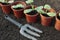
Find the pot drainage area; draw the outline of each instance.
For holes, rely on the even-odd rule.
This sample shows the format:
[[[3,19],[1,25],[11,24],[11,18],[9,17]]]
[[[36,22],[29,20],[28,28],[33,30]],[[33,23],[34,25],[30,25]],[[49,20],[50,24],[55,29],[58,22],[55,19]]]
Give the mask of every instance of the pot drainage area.
[[[16,26],[10,22],[4,19],[4,14],[1,9],[0,7],[0,40],[30,40],[26,38],[19,33],[19,31],[20,29]],[[43,31],[45,33],[41,34],[40,33],[41,37],[36,39],[40,40],[60,40],[60,32],[55,29],[54,26],[45,27],[43,26],[38,22],[37,23],[33,23],[29,24]],[[58,11],[60,6],[59,7],[60,2],[59,4],[60,0],[35,0],[35,4],[38,5],[43,5],[47,3],[51,5],[52,7],[56,9],[56,11]],[[22,24],[26,24],[27,23],[25,18],[17,19],[16,19],[12,13],[9,15],[11,17]],[[24,0],[19,0],[22,1],[26,1]]]

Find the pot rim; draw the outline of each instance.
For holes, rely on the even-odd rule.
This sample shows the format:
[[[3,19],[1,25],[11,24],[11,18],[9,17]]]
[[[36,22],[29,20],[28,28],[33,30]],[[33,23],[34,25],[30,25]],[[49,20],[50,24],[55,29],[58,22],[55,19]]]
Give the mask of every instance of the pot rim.
[[[59,21],[60,21],[57,17],[56,15],[56,20]]]
[[[42,15],[41,13],[40,16],[43,16],[45,18],[52,18],[56,16],[51,17],[47,17]]]
[[[37,13],[33,15],[26,14],[24,15],[31,16],[37,16],[39,14]]]

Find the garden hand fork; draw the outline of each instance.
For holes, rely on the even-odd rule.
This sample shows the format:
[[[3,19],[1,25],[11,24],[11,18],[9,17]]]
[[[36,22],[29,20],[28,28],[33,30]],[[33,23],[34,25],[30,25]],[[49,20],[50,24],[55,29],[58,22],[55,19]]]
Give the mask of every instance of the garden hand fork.
[[[4,18],[11,22],[20,28],[22,28],[20,29],[20,34],[30,39],[32,39],[32,40],[38,40],[34,37],[33,36],[40,37],[40,35],[38,33],[43,33],[41,30],[38,29],[33,27],[34,27],[28,24],[23,25],[19,23],[8,16],[7,14]],[[36,33],[30,30],[34,30],[35,31],[38,32],[38,33]],[[28,35],[27,33],[29,33]],[[31,35],[29,35],[30,33]],[[33,35],[33,36],[30,36]],[[28,32],[26,33],[26,32]]]

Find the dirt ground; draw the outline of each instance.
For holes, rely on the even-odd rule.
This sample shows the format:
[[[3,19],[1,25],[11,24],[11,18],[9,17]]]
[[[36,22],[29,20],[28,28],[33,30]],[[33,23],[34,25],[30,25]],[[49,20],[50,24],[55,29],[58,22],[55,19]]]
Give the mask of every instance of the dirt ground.
[[[0,7],[0,40],[30,40],[20,34],[19,31],[20,29],[16,26],[10,22],[4,19],[4,14],[1,9]],[[29,24],[43,31],[45,33],[41,34],[40,33],[41,37],[36,39],[40,40],[60,40],[60,31],[55,30],[54,26],[45,27],[40,24],[39,21],[37,23],[33,23]],[[44,5],[46,3],[50,4],[54,9],[58,11],[60,8],[60,0],[34,0],[35,2],[33,3],[39,6],[40,5]],[[13,14],[8,15],[10,16],[17,21],[23,24],[26,24],[27,23],[25,18],[17,19],[15,18]],[[24,1],[26,0],[22,0],[20,1]]]

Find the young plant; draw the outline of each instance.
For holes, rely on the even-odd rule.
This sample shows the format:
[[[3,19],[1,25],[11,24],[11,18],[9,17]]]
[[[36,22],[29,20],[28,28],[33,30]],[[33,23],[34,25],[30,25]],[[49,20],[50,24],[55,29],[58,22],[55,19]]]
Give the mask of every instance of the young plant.
[[[0,0],[0,2],[5,3],[13,3],[15,1],[13,0]]]
[[[16,4],[18,5],[14,5],[11,7],[15,9],[20,8],[24,8],[24,5],[20,4]]]
[[[51,6],[47,4],[45,6],[41,6],[36,8],[37,12],[41,14],[45,14],[51,17],[56,16],[56,13],[54,12],[48,12],[51,8]],[[45,12],[43,9],[43,8],[47,10]]]
[[[35,1],[33,0],[27,0],[26,3],[30,5],[31,5],[32,9],[28,9],[24,10],[24,13],[28,13],[34,10],[35,10],[34,5],[32,3]]]

